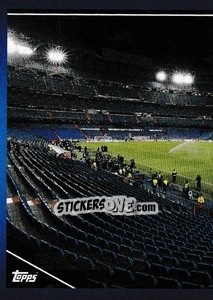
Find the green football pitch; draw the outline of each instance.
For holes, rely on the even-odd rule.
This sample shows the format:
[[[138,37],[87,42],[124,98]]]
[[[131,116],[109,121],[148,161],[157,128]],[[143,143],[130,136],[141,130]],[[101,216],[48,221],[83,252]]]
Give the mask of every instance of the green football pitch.
[[[116,156],[119,154],[124,156],[125,160],[128,162],[131,158],[135,159],[137,169],[144,173],[148,174],[161,171],[166,178],[171,181],[171,171],[175,168],[178,174],[177,181],[182,186],[186,178],[188,178],[192,189],[196,187],[196,183],[195,179],[198,174],[202,177],[202,190],[213,195],[213,143],[201,141],[188,141],[184,142],[180,141],[131,141],[129,142],[94,142],[80,143],[84,148],[85,144],[90,150],[95,150],[102,145],[106,145],[108,147],[108,151],[111,155]]]

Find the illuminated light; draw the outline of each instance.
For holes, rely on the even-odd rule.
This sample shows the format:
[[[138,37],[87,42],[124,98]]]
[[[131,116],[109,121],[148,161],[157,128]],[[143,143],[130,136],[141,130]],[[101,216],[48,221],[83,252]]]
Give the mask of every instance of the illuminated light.
[[[187,84],[193,84],[194,80],[194,77],[190,74],[186,74],[184,77],[184,83]]]
[[[173,83],[178,84],[186,85],[191,84],[194,82],[194,78],[191,74],[187,73],[175,73],[172,77],[172,79]]]
[[[33,54],[33,50],[29,47],[21,45],[16,41],[16,43],[13,38],[9,37],[8,38],[7,45],[8,49],[7,47],[8,54],[19,55],[31,55]]]
[[[50,63],[57,64],[62,64],[66,62],[67,60],[67,55],[63,50],[59,49],[56,48],[56,49],[49,50],[46,55],[47,59]]]
[[[161,71],[156,74],[156,79],[160,81],[165,81],[167,78],[167,74],[163,71]]]
[[[33,54],[33,50],[31,48],[24,46],[18,46],[17,49],[19,54],[24,55],[32,55]]]
[[[10,38],[8,38],[8,43],[7,47],[8,45],[8,49],[7,49],[9,54],[15,53],[17,51],[17,47],[14,41]]]
[[[179,84],[183,84],[184,82],[184,75],[180,73],[176,73],[178,74],[174,74],[172,78],[173,83]]]

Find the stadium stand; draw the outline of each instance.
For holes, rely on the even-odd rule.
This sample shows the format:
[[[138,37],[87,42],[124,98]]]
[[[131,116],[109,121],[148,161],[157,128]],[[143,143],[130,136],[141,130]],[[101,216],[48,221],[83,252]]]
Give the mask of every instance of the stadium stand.
[[[52,142],[64,140],[83,140],[107,138],[114,140],[149,139],[200,139],[211,140],[213,122],[211,109],[206,105],[207,98],[213,97],[202,93],[196,94],[190,91],[185,92],[152,88],[150,83],[139,80],[134,85],[130,78],[139,71],[133,69],[127,72],[124,67],[119,73],[112,72],[110,82],[105,73],[105,63],[101,64],[97,58],[92,58],[100,63],[99,77],[92,77],[88,70],[88,76],[76,77],[55,72],[43,71],[34,68],[8,67],[8,144],[7,167],[7,248],[49,272],[60,274],[61,278],[78,288],[96,287],[101,288],[213,288],[213,220],[210,214],[194,214],[191,203],[184,200],[181,191],[172,191],[172,194],[164,195],[160,189],[154,194],[152,190],[150,174],[138,174],[138,180],[125,181],[124,177],[114,174],[114,164],[110,164],[112,157],[105,163],[100,163],[101,167],[91,168],[90,162],[74,158],[70,159],[56,154],[48,147]],[[160,212],[153,216],[118,216],[102,213],[57,216],[53,208],[60,199],[68,199],[103,196],[123,195],[134,197],[139,202],[158,202]],[[107,68],[112,71],[117,68],[113,64]],[[117,77],[125,79],[121,82],[117,82]]]
[[[28,144],[18,143],[14,140],[10,141],[11,149],[8,153],[8,196],[14,200],[7,204],[8,240],[8,246],[10,250],[16,248],[16,252],[34,260],[41,267],[46,267],[49,271],[53,268],[59,270],[64,268],[69,271],[70,281],[79,287],[97,287],[164,288],[184,288],[188,287],[201,288],[209,288],[212,284],[212,255],[213,251],[212,236],[212,218],[201,215],[194,215],[192,211],[183,206],[170,202],[168,208],[168,200],[149,193],[146,189],[124,183],[118,176],[110,174],[103,170],[94,171],[85,164],[74,160],[65,161],[48,153],[46,149],[38,146],[38,138],[34,144],[30,140]],[[103,213],[59,217],[54,214],[53,207],[55,199],[103,195],[109,196],[123,193],[128,196],[134,196],[139,201],[158,201],[161,213],[155,216],[114,216]]]

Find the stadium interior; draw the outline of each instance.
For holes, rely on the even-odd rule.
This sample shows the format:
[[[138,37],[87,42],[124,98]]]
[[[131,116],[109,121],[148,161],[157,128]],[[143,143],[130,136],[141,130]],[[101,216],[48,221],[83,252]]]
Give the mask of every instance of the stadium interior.
[[[15,42],[22,41],[25,46],[29,44],[38,54],[33,54],[25,48],[22,57],[21,48],[8,43],[10,51],[8,55],[8,76],[7,175],[7,249],[77,288],[155,288],[196,289],[213,288],[213,219],[212,192],[208,193],[204,210],[197,213],[195,209],[195,200],[200,193],[194,189],[192,201],[186,200],[179,185],[168,186],[167,194],[159,188],[156,193],[151,184],[152,175],[147,172],[138,172],[135,177],[128,180],[115,169],[99,164],[93,168],[92,163],[98,151],[90,146],[90,142],[101,142],[106,146],[108,141],[117,143],[124,141],[131,144],[134,158],[134,141],[178,141],[191,140],[212,142],[213,137],[212,98],[212,61],[200,61],[197,67],[193,66],[192,75],[187,73],[173,74],[172,64],[164,63],[165,68],[146,55],[132,54],[122,43],[131,38],[122,30],[116,41],[121,43],[122,47],[110,48],[108,44],[104,44],[95,52],[90,45],[73,45],[64,62],[60,60],[60,55],[66,56],[66,51],[56,47],[57,55],[48,56],[48,62],[41,53],[48,47],[36,36],[37,46],[23,35],[16,34],[15,29],[8,34]],[[70,199],[103,196],[124,195],[135,198],[139,202],[158,202],[160,212],[156,215],[117,216],[106,213],[94,213],[57,216],[54,211],[54,205],[61,199]],[[59,155],[50,147],[64,141],[69,145]],[[12,28],[24,21],[11,16],[8,21]],[[66,28],[61,19],[54,21],[61,30]],[[110,151],[100,151],[101,158],[105,155],[112,159]],[[43,286],[61,287],[60,283],[51,284],[43,282]],[[84,152],[88,153],[88,160],[83,159]],[[14,55],[16,48],[20,52]],[[181,82],[184,78],[189,81]],[[158,73],[163,69],[165,73]]]

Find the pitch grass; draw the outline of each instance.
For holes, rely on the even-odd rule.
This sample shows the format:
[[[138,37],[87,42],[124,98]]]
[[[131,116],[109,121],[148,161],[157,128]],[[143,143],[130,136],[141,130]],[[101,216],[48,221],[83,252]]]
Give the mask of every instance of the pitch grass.
[[[189,178],[191,188],[196,188],[196,183],[195,179],[198,174],[202,177],[202,190],[213,195],[213,143],[200,141],[180,142],[182,141],[140,141],[138,142],[132,141],[130,142],[109,142],[105,143],[101,142],[94,142],[80,143],[84,148],[85,144],[89,148],[95,150],[103,144],[108,146],[108,152],[114,156],[123,155],[126,161],[130,161],[131,157],[135,159],[137,169],[149,175],[152,172],[158,172],[160,171],[171,181],[171,171],[175,168],[178,174],[177,180],[180,185],[184,185],[185,177]]]

